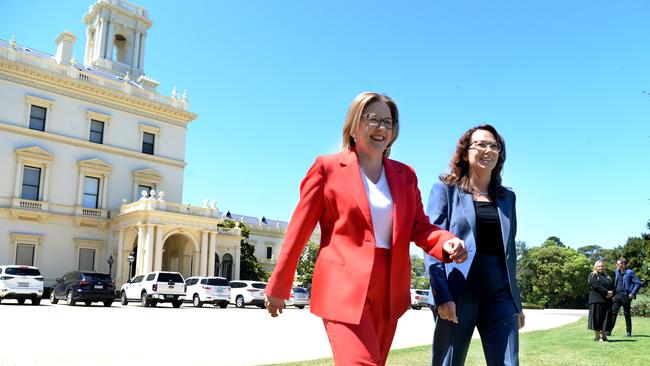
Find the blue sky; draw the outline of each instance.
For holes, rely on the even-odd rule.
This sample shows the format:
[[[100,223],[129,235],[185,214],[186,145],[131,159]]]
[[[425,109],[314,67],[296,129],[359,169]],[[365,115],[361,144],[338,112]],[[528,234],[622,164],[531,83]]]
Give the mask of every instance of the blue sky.
[[[482,122],[492,123],[506,139],[508,150],[503,182],[517,193],[519,238],[534,247],[553,234],[572,247],[595,244],[611,248],[644,231],[650,215],[650,32],[647,18],[650,10],[648,1],[405,1],[301,1],[297,0],[197,1],[142,0],[133,2],[148,9],[153,24],[146,43],[145,72],[160,82],[159,92],[170,96],[172,87],[189,91],[190,107],[200,117],[189,126],[183,202],[201,204],[205,198],[216,199],[221,210],[288,221],[298,199],[298,184],[317,155],[338,151],[344,115],[353,97],[364,90],[383,91],[398,101],[401,129],[391,157],[415,167],[425,206],[431,186],[447,166],[457,138],[470,127]],[[53,54],[58,33],[67,29],[78,35],[74,53],[82,61],[86,27],[80,22],[92,1],[0,1],[0,38],[7,40],[14,34],[19,44]]]

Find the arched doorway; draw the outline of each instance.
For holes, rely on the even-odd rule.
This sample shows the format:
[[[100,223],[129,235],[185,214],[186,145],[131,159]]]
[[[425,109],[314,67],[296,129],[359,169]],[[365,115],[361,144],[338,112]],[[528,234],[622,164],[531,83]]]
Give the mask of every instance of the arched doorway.
[[[215,254],[215,258],[214,259],[215,263],[214,270],[214,276],[220,276],[220,263],[219,256],[216,252]]]
[[[222,256],[222,265],[221,271],[222,277],[225,277],[228,281],[232,280],[232,276],[233,258],[230,254],[227,253]]]
[[[163,246],[162,265],[162,271],[170,271],[179,272],[186,278],[192,276],[193,256],[194,246],[191,239],[182,234],[174,234],[166,239]]]

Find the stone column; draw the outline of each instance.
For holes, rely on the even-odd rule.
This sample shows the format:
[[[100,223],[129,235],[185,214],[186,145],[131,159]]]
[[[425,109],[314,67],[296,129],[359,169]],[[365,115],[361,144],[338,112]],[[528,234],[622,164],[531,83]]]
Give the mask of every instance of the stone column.
[[[201,247],[200,256],[200,275],[202,276],[206,276],[207,274],[208,246],[208,235],[209,231],[205,230],[202,233]]]
[[[194,250],[196,251],[193,251],[192,268],[192,276],[199,276],[201,275],[200,270],[200,261],[201,253],[202,252]]]
[[[210,233],[209,247],[208,256],[208,276],[214,276],[215,266],[216,241],[216,232],[212,231]]]
[[[43,194],[41,198],[41,201],[43,201],[47,202],[49,198],[49,193],[48,195],[49,189],[49,180],[51,167],[50,169],[49,165],[44,165],[43,170],[44,170],[43,187]]]
[[[108,174],[105,174],[101,177],[103,178],[101,183],[102,185],[102,202],[100,207],[102,210],[106,210],[107,206],[108,186],[108,178],[109,180]]]
[[[144,273],[143,262],[144,249],[146,233],[146,228],[145,224],[141,222],[137,224],[138,232],[137,256],[135,273],[136,275]]]
[[[152,267],[153,254],[154,246],[154,226],[156,225],[150,224],[146,224],[147,229],[145,247],[144,256],[144,260],[143,264],[144,272],[150,272]]]
[[[146,34],[142,34],[142,41],[140,42],[139,61],[138,65],[138,69],[143,70],[144,59],[145,51],[146,38],[147,38]]]
[[[86,33],[86,43],[85,48],[84,59],[83,59],[85,64],[89,64],[90,56],[90,51],[89,47],[90,43],[90,34],[91,36],[90,28],[87,28]]]
[[[21,186],[22,174],[21,176],[22,169],[21,169],[23,165],[22,159],[17,159],[16,164],[15,182],[14,193],[14,197],[20,198],[21,192]]]
[[[134,34],[135,34],[135,38],[133,50],[132,67],[135,70],[140,70],[139,66],[140,48],[140,40],[141,34],[137,29]]]
[[[233,279],[238,280],[240,279],[240,268],[241,248],[241,244],[237,242],[235,249],[235,256],[233,266]]]
[[[79,171],[78,186],[78,190],[76,206],[82,206],[83,201],[82,200],[83,194],[84,180],[84,176],[83,172]]]
[[[105,20],[102,18],[100,18],[98,24],[99,22],[96,32],[94,48],[95,47],[93,54],[97,55],[98,60],[104,57],[104,47],[103,49],[105,38]]]
[[[118,248],[116,262],[116,273],[115,280],[123,282],[124,277],[123,274],[123,268],[125,259],[124,256],[124,229],[119,229],[118,236]],[[128,279],[128,274],[127,277]]]
[[[156,225],[156,238],[154,246],[154,253],[155,251],[154,259],[155,257],[153,270],[158,271],[162,270],[162,259],[164,242],[163,241],[163,225]]]

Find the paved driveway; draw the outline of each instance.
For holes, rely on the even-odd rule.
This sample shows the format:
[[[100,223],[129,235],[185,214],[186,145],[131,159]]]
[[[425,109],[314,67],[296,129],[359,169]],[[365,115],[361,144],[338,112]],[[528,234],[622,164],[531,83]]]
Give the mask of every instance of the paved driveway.
[[[264,310],[257,308],[238,309],[231,307],[223,309],[206,306],[197,309],[187,305],[175,310],[167,303],[154,308],[142,308],[134,303],[124,307],[116,303],[109,309],[100,305],[71,307],[62,302],[51,306],[47,300],[39,306],[19,305],[9,299],[0,304],[1,333],[0,350],[0,365],[22,366],[39,365],[94,365],[253,365],[311,359],[331,356],[328,341],[320,319],[309,313],[308,309],[287,308],[280,317],[273,319]],[[431,343],[433,322],[429,309],[410,310],[400,321],[393,346],[399,348]],[[526,331],[554,327],[574,321],[585,315],[587,311],[572,311],[528,310]]]

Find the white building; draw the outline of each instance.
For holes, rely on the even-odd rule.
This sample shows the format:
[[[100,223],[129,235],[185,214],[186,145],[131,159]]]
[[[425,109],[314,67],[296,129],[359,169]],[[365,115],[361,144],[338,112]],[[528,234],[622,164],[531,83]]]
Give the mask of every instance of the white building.
[[[180,271],[184,276],[216,274],[233,279],[239,279],[241,229],[223,227],[224,213],[219,211],[214,202],[196,206],[181,204],[185,158],[185,143],[188,124],[198,117],[188,109],[187,94],[164,96],[157,92],[158,82],[146,75],[144,65],[147,31],[151,24],[145,9],[121,0],[100,0],[91,6],[83,21],[87,26],[85,55],[83,65],[72,57],[72,48],[77,36],[68,32],[61,33],[56,40],[56,52],[54,56],[17,44],[13,39],[8,42],[0,40],[0,263],[37,265],[46,278],[46,286],[66,271],[79,269],[108,272],[111,267],[113,277],[121,284],[130,274],[156,270]],[[267,271],[273,269],[286,227],[284,222],[233,215],[234,220],[244,222],[251,230],[249,242],[255,245],[257,257]]]

